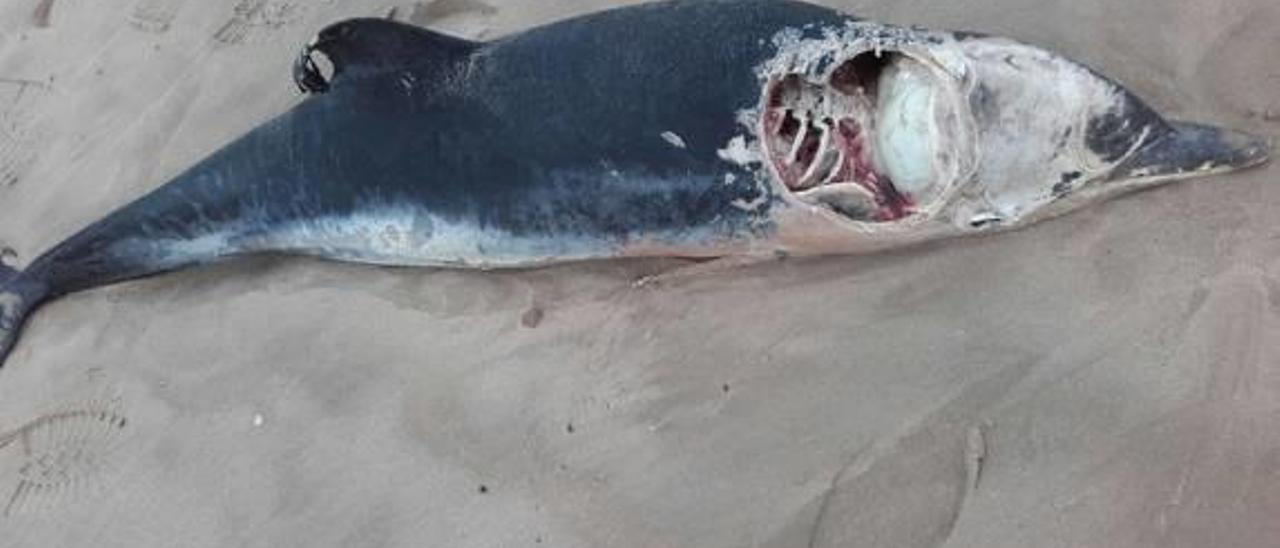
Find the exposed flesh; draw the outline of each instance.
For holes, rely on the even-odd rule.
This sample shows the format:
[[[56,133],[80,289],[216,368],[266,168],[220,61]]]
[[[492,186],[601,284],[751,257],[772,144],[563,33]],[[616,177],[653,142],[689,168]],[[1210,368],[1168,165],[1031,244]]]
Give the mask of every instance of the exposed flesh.
[[[938,147],[935,110],[937,89],[927,68],[905,56],[867,53],[851,59],[835,70],[826,84],[816,84],[797,75],[784,76],[771,86],[763,119],[767,156],[786,187],[808,202],[826,206],[855,220],[881,222],[898,220],[913,214],[919,199],[927,196],[937,183],[934,160]]]

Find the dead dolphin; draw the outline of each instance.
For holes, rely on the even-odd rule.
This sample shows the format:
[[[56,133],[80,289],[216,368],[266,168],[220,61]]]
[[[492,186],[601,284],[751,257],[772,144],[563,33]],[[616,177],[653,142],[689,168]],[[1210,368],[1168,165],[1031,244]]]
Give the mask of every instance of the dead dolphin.
[[[678,0],[624,8],[571,19],[482,44],[384,20],[356,19],[329,26],[305,47],[294,68],[294,81],[312,96],[148,194],[70,237],[20,270],[0,270],[0,361],[10,349],[25,318],[38,303],[71,292],[245,254],[276,251],[375,264],[498,268],[627,256],[759,256],[862,252],[934,238],[1016,227],[1103,197],[1163,182],[1259,164],[1270,150],[1255,138],[1210,127],[1166,121],[1128,91],[1088,69],[1044,50],[1003,38],[902,28],[868,22],[823,7],[785,0]]]

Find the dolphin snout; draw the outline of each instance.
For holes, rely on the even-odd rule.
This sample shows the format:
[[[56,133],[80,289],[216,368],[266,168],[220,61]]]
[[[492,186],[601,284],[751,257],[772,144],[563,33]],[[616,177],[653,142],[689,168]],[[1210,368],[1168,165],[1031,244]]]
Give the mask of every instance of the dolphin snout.
[[[1270,159],[1273,149],[1272,139],[1239,131],[1199,124],[1183,122],[1170,122],[1168,131],[1154,139],[1118,166],[1113,173],[1111,179],[1142,179],[1151,177],[1174,178],[1212,172],[1225,172],[1264,164]]]

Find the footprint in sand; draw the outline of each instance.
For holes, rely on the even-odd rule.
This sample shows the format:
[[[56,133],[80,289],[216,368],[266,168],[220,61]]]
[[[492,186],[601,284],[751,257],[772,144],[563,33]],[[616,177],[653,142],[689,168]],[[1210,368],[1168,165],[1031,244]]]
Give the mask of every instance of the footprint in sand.
[[[126,417],[112,404],[89,404],[76,409],[43,415],[13,430],[0,434],[0,497],[3,497],[3,517],[45,512],[64,502],[99,492],[113,474],[113,458],[125,439]]]
[[[242,0],[234,6],[232,17],[213,35],[216,42],[226,45],[233,45],[243,43],[255,29],[277,29],[293,23],[299,19],[301,13],[306,7],[305,3],[297,3],[288,1]]]
[[[35,130],[36,122],[34,113],[50,94],[53,85],[48,81],[26,78],[0,77],[0,188],[16,185],[23,180],[37,159],[37,147],[43,136]]]
[[[137,30],[158,34],[166,32],[170,27],[178,12],[186,0],[142,0],[136,4],[128,18],[129,24]]]

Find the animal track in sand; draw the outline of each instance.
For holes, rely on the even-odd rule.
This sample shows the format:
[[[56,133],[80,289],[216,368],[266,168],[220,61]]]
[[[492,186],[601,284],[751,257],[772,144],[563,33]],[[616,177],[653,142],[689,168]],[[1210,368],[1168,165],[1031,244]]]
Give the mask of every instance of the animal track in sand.
[[[0,188],[17,185],[24,178],[37,159],[36,144],[41,140],[35,129],[34,113],[39,109],[40,103],[49,96],[52,86],[49,81],[41,81],[28,78],[0,77]]]
[[[72,410],[45,414],[11,431],[0,434],[0,496],[4,497],[2,516],[44,512],[73,496],[93,494],[103,488],[113,469],[113,457],[124,441],[123,432],[127,424],[127,418],[111,404],[88,404]]]
[[[140,0],[135,6],[129,16],[128,21],[132,27],[141,31],[159,34],[167,31],[170,27],[178,12],[186,2],[186,0]]]
[[[277,29],[297,21],[305,6],[289,2],[261,0],[242,0],[234,6],[232,16],[214,35],[215,41],[227,45],[233,45],[243,43],[254,28]]]

